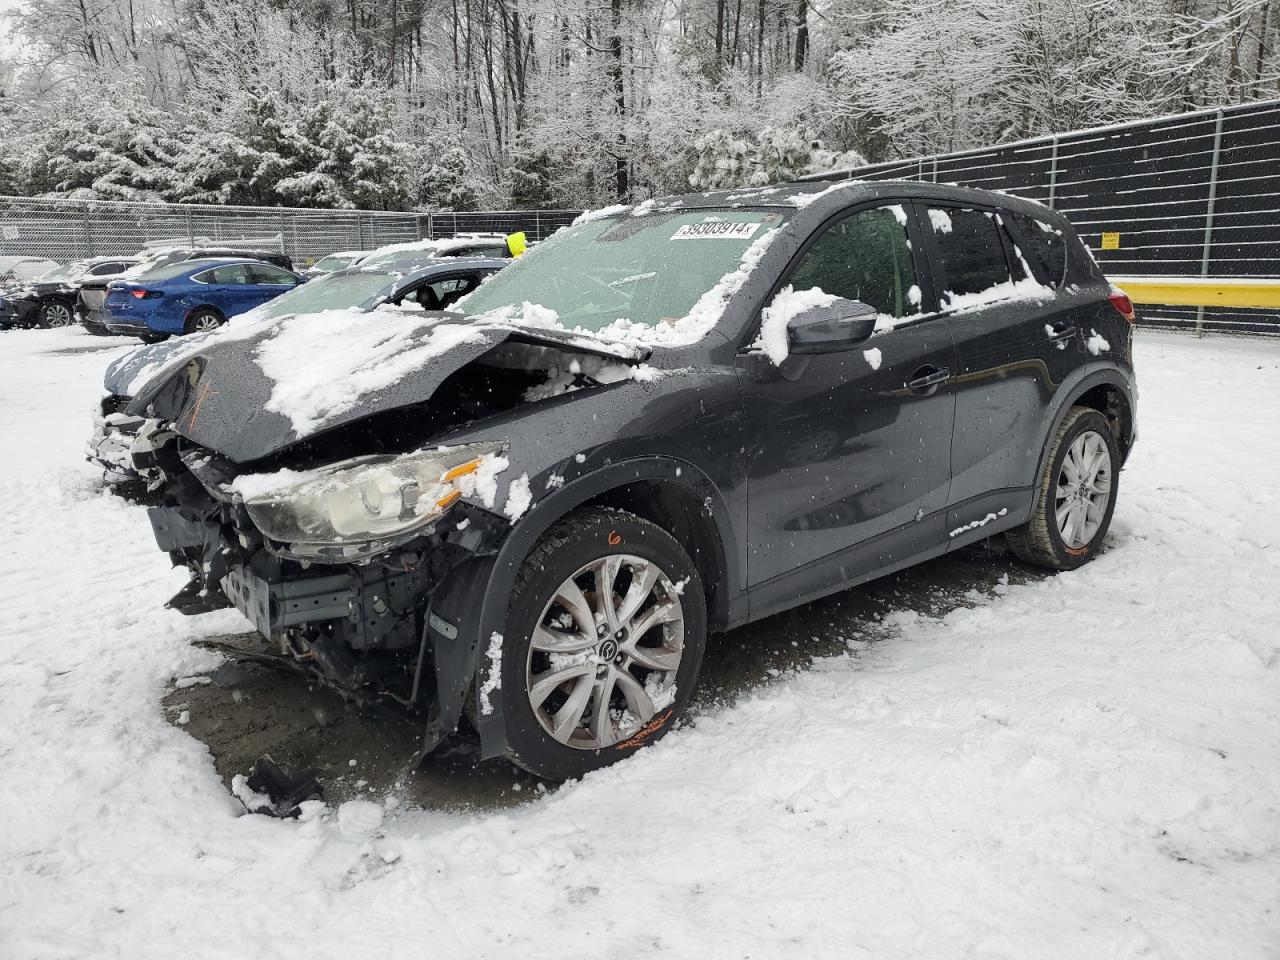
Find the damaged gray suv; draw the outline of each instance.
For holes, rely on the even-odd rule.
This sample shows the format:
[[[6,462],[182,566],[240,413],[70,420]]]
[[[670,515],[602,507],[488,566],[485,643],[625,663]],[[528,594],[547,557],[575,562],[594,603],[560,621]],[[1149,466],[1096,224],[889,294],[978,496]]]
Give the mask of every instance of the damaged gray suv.
[[[1120,468],[1135,439],[1131,303],[1109,284],[1062,216],[1030,202],[984,192],[914,184],[845,182],[677,197],[584,217],[442,312],[391,303],[357,316],[341,310],[257,320],[128,356],[107,379],[135,385],[116,405],[145,421],[137,451],[161,498],[150,514],[158,543],[192,578],[170,605],[191,614],[233,604],[285,655],[354,701],[397,705],[423,723],[425,754],[470,718],[485,756],[504,756],[542,777],[566,779],[626,756],[670,730],[693,692],[708,631],[722,631],[1002,532],[1023,558],[1058,570],[1079,566],[1100,550],[1115,506]]]

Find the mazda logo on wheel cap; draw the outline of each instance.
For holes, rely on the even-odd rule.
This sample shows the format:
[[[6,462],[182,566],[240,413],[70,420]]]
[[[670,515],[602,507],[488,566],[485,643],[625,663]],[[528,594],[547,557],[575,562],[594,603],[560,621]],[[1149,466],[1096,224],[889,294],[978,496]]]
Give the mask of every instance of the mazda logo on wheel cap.
[[[602,642],[598,648],[599,656],[606,661],[611,661],[617,657],[619,650],[619,645],[615,639],[609,638]]]

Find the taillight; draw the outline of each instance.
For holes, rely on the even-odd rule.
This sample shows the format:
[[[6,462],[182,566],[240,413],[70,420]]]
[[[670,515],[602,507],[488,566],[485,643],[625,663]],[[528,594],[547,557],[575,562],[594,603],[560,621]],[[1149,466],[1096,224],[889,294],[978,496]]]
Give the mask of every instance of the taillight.
[[[1133,304],[1129,296],[1117,288],[1113,287],[1108,299],[1112,305],[1121,315],[1125,320],[1132,324],[1136,323],[1136,316]]]
[[[141,289],[134,289],[129,292],[137,299],[145,299],[152,296],[159,295],[152,291]]]

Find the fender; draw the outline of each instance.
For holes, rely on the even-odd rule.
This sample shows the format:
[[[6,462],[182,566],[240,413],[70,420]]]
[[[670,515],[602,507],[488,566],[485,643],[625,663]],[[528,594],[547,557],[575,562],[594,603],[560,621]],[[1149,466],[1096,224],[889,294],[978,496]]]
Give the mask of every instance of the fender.
[[[539,538],[564,515],[597,496],[637,481],[658,480],[679,484],[697,495],[711,519],[721,543],[729,618],[744,600],[742,558],[736,544],[730,512],[719,490],[699,468],[683,460],[662,456],[648,456],[609,463],[573,480],[539,500],[510,532],[495,556],[473,561],[460,568],[441,588],[431,610],[457,631],[455,637],[445,637],[435,625],[429,627],[436,677],[436,703],[426,729],[420,756],[429,752],[456,728],[469,691],[484,688],[493,665],[482,655],[494,635],[505,631],[508,601],[521,565]],[[491,699],[491,712],[476,717],[484,760],[505,753],[507,746],[500,699]]]
[[[1129,407],[1130,413],[1125,446],[1128,450],[1136,438],[1136,385],[1132,372],[1112,363],[1094,363],[1075,371],[1056,391],[1052,415],[1046,419],[1044,428],[1039,436],[1040,450],[1035,473],[1032,479],[1033,501],[1037,478],[1041,475],[1048,452],[1048,441],[1055,433],[1071,407],[1080,396],[1098,386],[1104,385],[1116,387],[1124,396]]]

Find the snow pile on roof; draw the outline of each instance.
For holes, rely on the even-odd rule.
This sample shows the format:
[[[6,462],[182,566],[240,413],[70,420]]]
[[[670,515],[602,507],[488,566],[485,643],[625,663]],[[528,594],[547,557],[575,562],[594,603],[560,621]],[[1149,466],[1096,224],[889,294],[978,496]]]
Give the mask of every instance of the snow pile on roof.
[[[785,203],[798,209],[802,209],[829,195],[850,189],[856,186],[865,186],[868,181],[858,180],[844,180],[833,184],[827,188],[810,193],[798,194],[786,199]]]
[[[299,437],[315,431],[328,419],[357,406],[363,397],[385,388],[462,343],[483,340],[486,335],[482,329],[459,324],[439,323],[424,329],[422,315],[381,308],[368,312],[353,308],[282,318],[273,334],[259,345],[256,355],[258,366],[276,383],[265,408],[288,418]]]
[[[570,227],[574,227],[597,220],[626,213],[631,207],[627,204],[616,204],[596,209],[584,211],[570,223]]]
[[[838,300],[838,296],[826,293],[817,287],[796,291],[789,285],[782,289],[762,312],[762,323],[760,333],[755,345],[762,347],[774,365],[781,365],[787,358],[789,350],[788,323],[811,308],[828,306]]]

